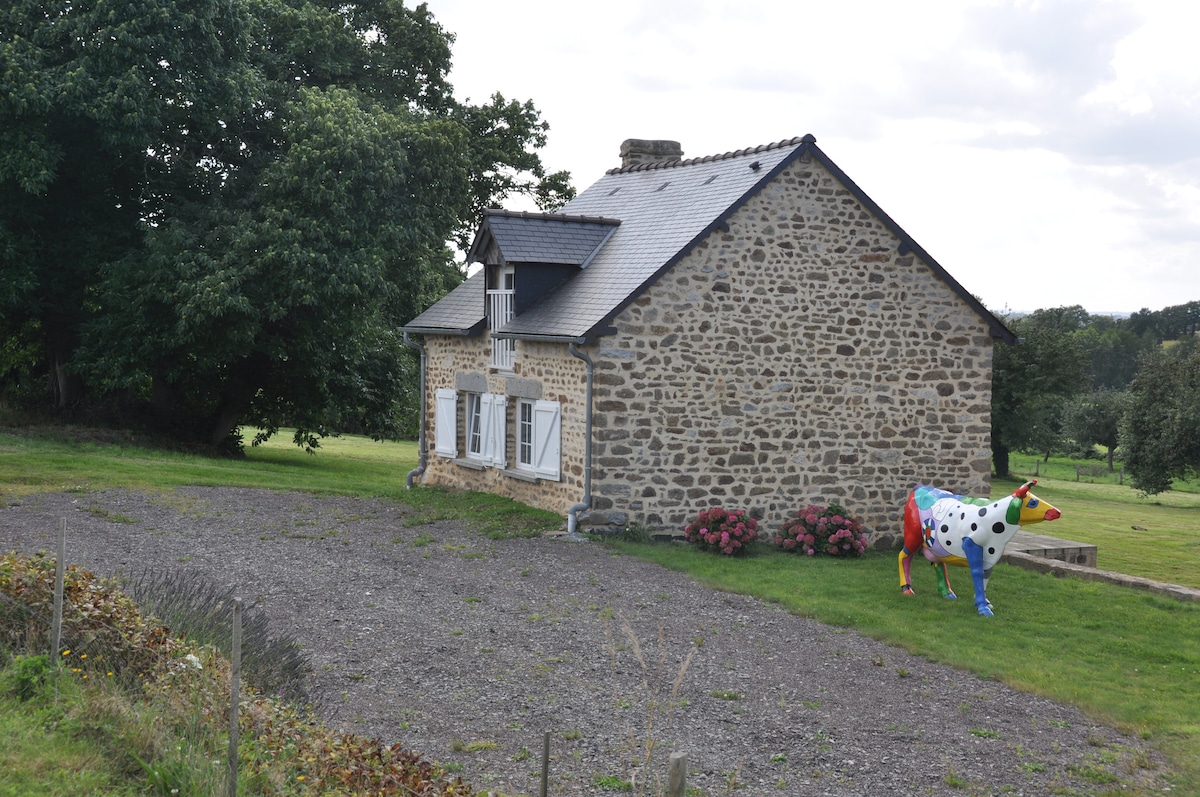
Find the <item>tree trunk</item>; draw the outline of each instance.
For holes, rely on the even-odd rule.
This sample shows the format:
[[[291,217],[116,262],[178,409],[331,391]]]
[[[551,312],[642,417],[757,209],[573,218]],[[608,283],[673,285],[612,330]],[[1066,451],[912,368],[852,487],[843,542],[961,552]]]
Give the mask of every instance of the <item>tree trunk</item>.
[[[1008,448],[1000,444],[993,444],[992,448],[993,456],[993,461],[996,477],[1001,478],[1007,478],[1010,474],[1009,452]]]
[[[79,375],[71,373],[66,368],[67,358],[65,354],[55,351],[49,374],[49,389],[52,405],[58,409],[66,408],[77,402],[82,396],[84,389],[84,381]]]
[[[151,387],[151,410],[157,422],[164,426],[171,420],[174,404],[175,391],[173,385],[166,379],[166,367],[160,362],[155,368],[152,378]]]

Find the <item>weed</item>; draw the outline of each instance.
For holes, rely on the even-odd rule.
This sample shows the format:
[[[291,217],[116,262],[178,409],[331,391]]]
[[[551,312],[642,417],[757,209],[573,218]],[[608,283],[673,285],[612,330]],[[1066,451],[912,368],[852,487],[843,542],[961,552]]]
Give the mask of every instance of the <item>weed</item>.
[[[724,700],[731,701],[735,701],[743,699],[742,695],[734,691],[714,690],[708,694],[713,697]]]
[[[1119,778],[1106,770],[1100,767],[1089,764],[1083,765],[1068,765],[1067,770],[1072,776],[1097,784],[1111,784],[1119,782]]]
[[[94,517],[111,523],[132,524],[138,523],[138,520],[129,517],[119,513],[114,513],[102,507],[91,506],[87,508],[87,512]]]
[[[969,781],[959,775],[952,770],[945,775],[943,779],[946,784],[952,788],[961,789],[966,789],[969,785]]]
[[[642,649],[639,639],[628,622],[621,620],[621,630],[641,671],[642,690],[647,701],[643,727],[637,732],[631,727],[628,732],[628,744],[632,756],[631,769],[638,773],[653,773],[658,793],[664,790],[653,767],[655,752],[658,745],[657,720],[662,704],[666,706],[665,726],[669,727],[673,720],[674,710],[678,703],[680,688],[698,648],[693,646],[680,664],[670,688],[669,696],[664,699],[662,695],[665,686],[667,651],[664,628],[660,626],[657,641],[658,657],[654,663],[649,662]],[[630,781],[629,790],[641,795],[648,794],[645,778],[635,778]],[[619,647],[613,641],[609,624],[605,620],[604,631],[609,640],[609,652],[615,666]],[[629,705],[629,701],[620,699],[618,705],[624,704]]]
[[[1000,738],[1000,733],[995,731],[980,729],[969,729],[969,733],[974,736],[981,738],[996,739]]]
[[[624,780],[617,776],[609,775],[596,775],[591,778],[590,785],[595,788],[609,791],[628,792],[632,792],[633,788],[633,784],[629,781]]]
[[[498,749],[498,743],[488,740],[474,740],[469,742],[465,742],[456,738],[451,744],[451,749],[457,752],[464,752],[473,753]]]
[[[53,671],[45,654],[26,656],[17,656],[13,660],[2,688],[7,692],[14,694],[22,701],[28,701],[41,691],[48,682]]]

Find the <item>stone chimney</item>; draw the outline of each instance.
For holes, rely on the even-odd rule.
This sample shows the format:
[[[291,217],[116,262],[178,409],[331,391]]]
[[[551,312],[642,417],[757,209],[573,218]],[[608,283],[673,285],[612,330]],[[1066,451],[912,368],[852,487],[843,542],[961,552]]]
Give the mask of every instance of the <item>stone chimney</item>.
[[[643,164],[681,160],[683,153],[680,143],[676,141],[662,140],[625,139],[620,146],[621,168]]]

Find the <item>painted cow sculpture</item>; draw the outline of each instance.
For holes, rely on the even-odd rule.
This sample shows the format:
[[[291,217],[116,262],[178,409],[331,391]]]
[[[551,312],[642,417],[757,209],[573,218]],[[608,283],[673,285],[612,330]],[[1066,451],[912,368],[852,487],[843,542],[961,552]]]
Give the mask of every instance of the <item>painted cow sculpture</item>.
[[[987,599],[986,588],[992,569],[1002,556],[1005,547],[1021,526],[1057,519],[1061,514],[1058,509],[1039,499],[1030,490],[1037,480],[1031,480],[1005,498],[994,500],[956,495],[934,487],[921,485],[914,488],[907,500],[904,518],[904,546],[898,557],[902,594],[912,595],[910,572],[911,559],[919,551],[936,567],[941,595],[949,599],[957,598],[949,583],[947,564],[969,566],[973,580],[976,606],[980,615],[993,616],[992,605]]]

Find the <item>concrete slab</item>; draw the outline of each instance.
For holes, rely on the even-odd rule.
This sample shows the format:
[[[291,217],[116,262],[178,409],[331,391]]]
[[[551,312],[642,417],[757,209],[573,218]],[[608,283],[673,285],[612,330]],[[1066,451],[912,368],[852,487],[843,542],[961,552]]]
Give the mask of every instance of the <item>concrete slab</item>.
[[[1006,552],[1017,552],[1036,557],[1056,560],[1091,568],[1095,568],[1097,564],[1097,546],[1029,532],[1023,530],[1018,532],[1006,547]]]

